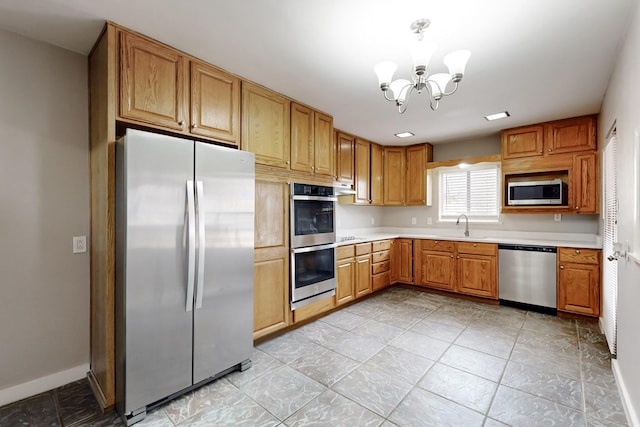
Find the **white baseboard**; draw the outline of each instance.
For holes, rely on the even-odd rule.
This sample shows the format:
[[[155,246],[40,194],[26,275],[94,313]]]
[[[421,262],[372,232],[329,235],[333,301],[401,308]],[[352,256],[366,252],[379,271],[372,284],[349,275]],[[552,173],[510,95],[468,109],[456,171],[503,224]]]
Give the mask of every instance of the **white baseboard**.
[[[43,377],[5,389],[0,390],[0,407],[41,393],[81,379],[85,377],[90,368],[89,364],[85,364],[63,371]]]
[[[640,418],[635,410],[640,410],[640,408],[634,408],[633,403],[629,395],[623,379],[619,369],[619,365],[617,360],[613,359],[611,364],[613,373],[615,378],[627,418],[630,427],[640,427]],[[635,402],[636,404],[639,402]]]

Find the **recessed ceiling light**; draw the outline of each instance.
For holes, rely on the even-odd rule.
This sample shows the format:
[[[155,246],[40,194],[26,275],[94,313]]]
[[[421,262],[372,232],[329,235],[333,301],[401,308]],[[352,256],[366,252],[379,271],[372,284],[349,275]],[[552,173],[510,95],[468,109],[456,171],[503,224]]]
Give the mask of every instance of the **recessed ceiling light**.
[[[403,132],[394,134],[396,137],[402,138],[406,138],[409,137],[414,136],[414,134],[410,132]]]
[[[491,114],[484,116],[485,119],[489,121],[491,121],[505,118],[510,116],[509,112],[508,111],[504,111],[502,112]]]

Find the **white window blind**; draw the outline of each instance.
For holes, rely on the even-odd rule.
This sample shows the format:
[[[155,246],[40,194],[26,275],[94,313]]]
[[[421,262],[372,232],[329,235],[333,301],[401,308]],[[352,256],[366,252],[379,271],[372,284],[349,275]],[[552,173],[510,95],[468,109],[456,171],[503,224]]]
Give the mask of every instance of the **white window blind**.
[[[499,218],[499,164],[487,164],[475,165],[467,169],[453,168],[442,168],[439,173],[439,214],[440,220],[456,220],[460,214],[466,214],[470,220],[489,222],[497,222]]]
[[[617,228],[618,206],[616,178],[617,174],[616,157],[616,134],[614,129],[604,150],[603,168],[604,172],[604,200],[603,231],[604,237],[603,254],[603,328],[611,353],[616,356],[617,350],[617,299],[618,281],[617,277],[618,263],[616,259],[608,260],[608,257],[614,255],[614,242],[617,242]]]

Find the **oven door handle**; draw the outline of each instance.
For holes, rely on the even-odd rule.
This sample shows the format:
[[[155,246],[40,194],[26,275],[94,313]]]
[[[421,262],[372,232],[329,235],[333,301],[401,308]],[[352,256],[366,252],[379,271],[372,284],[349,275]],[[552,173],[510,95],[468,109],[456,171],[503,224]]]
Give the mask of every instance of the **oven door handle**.
[[[314,201],[333,201],[333,202],[337,201],[337,197],[319,196],[310,196],[296,195],[292,195],[291,198],[293,200]]]
[[[306,253],[320,250],[327,249],[336,248],[338,244],[334,243],[330,243],[330,244],[311,246],[299,248],[292,248],[291,251],[293,253]]]

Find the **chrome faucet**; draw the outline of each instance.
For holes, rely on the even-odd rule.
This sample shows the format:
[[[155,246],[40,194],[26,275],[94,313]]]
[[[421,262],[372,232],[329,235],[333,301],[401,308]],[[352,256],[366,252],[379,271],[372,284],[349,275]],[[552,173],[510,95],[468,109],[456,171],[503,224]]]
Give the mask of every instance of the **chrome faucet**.
[[[468,218],[466,214],[460,214],[457,219],[456,224],[457,225],[459,224],[461,216],[462,217],[464,217],[466,222],[464,235],[465,237],[469,237],[469,229]]]

